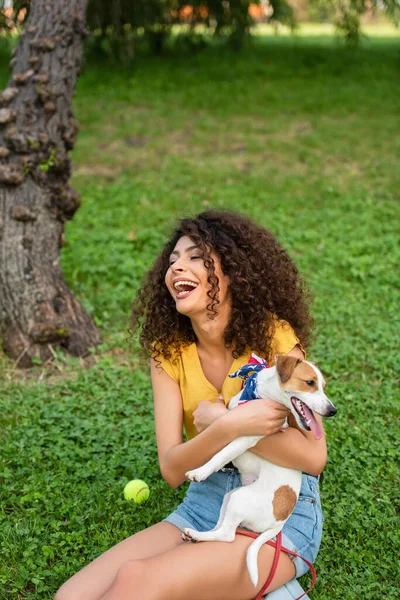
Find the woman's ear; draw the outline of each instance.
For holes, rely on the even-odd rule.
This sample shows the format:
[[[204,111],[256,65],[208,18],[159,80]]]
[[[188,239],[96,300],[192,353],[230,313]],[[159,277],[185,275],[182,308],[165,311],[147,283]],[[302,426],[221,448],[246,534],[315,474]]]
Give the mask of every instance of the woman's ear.
[[[274,360],[278,375],[282,383],[286,383],[291,377],[295,368],[302,360],[296,357],[280,354],[274,356]]]

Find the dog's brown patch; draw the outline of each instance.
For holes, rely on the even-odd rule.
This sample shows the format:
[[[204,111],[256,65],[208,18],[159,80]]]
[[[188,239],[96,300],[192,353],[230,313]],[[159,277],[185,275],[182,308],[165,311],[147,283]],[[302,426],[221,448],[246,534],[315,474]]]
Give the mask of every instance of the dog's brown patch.
[[[293,510],[297,501],[297,496],[293,489],[290,486],[286,485],[278,488],[275,492],[273,502],[273,513],[275,517],[278,521],[287,519]]]
[[[317,374],[313,368],[304,361],[285,355],[277,355],[275,358],[277,371],[280,378],[282,389],[289,389],[294,392],[296,390],[300,392],[309,392],[313,393],[318,391],[318,379]],[[312,381],[316,384],[313,387],[308,384],[307,381]]]
[[[316,373],[312,367],[303,361],[296,369],[292,376],[296,378],[296,387],[299,391],[310,392],[316,392],[318,389],[318,378]],[[314,381],[315,385],[313,389],[309,387],[306,383],[306,381]]]
[[[302,362],[302,360],[296,357],[285,355],[279,354],[275,356],[275,362],[277,371],[280,379],[282,383],[286,383],[291,377],[296,366]]]

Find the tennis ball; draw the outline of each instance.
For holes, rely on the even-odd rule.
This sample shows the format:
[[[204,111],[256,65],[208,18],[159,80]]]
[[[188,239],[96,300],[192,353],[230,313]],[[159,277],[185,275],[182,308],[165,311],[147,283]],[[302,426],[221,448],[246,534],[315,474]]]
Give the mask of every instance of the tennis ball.
[[[150,492],[148,485],[144,481],[136,479],[137,480],[132,480],[127,483],[124,488],[124,497],[126,501],[133,501],[137,504],[144,502],[149,498]]]

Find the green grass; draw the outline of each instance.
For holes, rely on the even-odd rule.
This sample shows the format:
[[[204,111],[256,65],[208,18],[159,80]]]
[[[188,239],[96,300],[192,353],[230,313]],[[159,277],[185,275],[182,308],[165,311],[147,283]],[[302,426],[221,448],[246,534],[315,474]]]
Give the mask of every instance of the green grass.
[[[239,55],[215,46],[191,57],[170,52],[165,58],[139,58],[132,68],[85,64],[74,106],[82,128],[73,155],[73,185],[83,194],[83,205],[67,228],[67,246],[63,249],[62,262],[66,279],[101,328],[104,346],[92,356],[89,369],[78,360],[57,359],[54,367],[37,366],[31,374],[19,375],[5,358],[0,359],[1,434],[0,513],[0,600],[48,600],[65,578],[113,544],[168,514],[185,490],[171,490],[159,477],[151,414],[151,391],[146,368],[139,365],[125,338],[130,303],[143,273],[151,264],[173,219],[211,206],[242,210],[275,232],[297,262],[315,296],[316,335],[309,355],[318,361],[327,378],[329,395],[340,411],[326,426],[329,438],[329,460],[322,492],[325,515],[324,537],[317,563],[318,583],[311,597],[319,600],[398,599],[399,508],[398,347],[399,314],[398,303],[400,139],[397,134],[400,103],[399,46],[397,37],[370,37],[352,51],[320,31],[320,37],[260,36]],[[148,480],[152,491],[149,502],[138,507],[127,505],[122,498],[123,483],[136,476]],[[0,73],[2,83],[8,79],[5,67]]]

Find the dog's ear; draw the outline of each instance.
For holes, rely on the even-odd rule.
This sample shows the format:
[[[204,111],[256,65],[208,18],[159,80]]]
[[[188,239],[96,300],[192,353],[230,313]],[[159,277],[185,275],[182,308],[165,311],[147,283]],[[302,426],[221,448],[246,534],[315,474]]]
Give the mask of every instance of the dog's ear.
[[[275,363],[278,375],[282,383],[286,383],[290,378],[295,368],[302,360],[296,357],[279,354],[276,354],[274,358]]]

